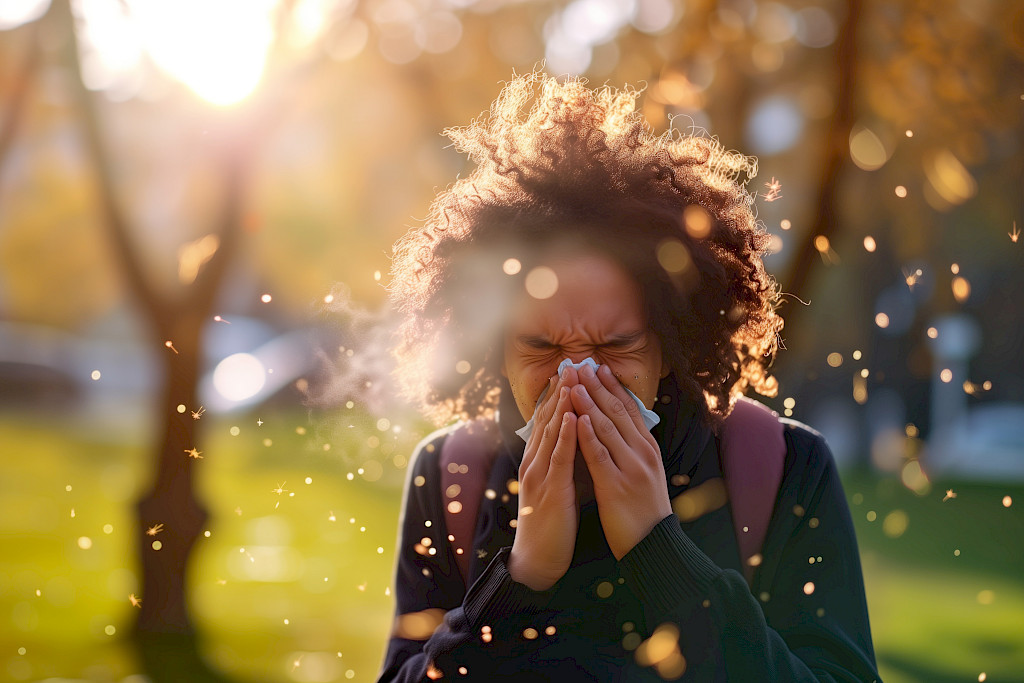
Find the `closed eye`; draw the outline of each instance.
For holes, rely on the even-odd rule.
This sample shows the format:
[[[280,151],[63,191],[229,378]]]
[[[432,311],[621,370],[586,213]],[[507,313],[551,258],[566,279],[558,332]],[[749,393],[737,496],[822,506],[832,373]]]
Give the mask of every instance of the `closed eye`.
[[[614,336],[604,343],[599,345],[599,348],[615,351],[621,351],[631,349],[643,343],[647,337],[641,330],[633,333]]]
[[[523,346],[530,349],[541,351],[549,351],[559,348],[544,337],[530,336],[520,336],[517,341]]]

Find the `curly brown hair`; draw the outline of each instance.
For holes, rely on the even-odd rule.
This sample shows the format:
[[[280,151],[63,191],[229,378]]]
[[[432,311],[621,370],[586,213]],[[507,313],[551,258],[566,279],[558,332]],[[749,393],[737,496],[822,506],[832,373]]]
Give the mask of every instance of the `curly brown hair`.
[[[670,132],[656,137],[635,108],[636,90],[590,89],[578,78],[562,83],[538,73],[518,77],[506,85],[488,113],[466,127],[444,131],[477,167],[437,196],[423,226],[411,230],[395,244],[389,288],[392,302],[403,316],[394,353],[398,362],[396,377],[405,394],[438,422],[491,414],[506,383],[500,373],[503,318],[532,267],[553,254],[582,249],[605,254],[624,267],[640,286],[650,329],[659,337],[664,357],[686,397],[704,406],[709,423],[718,423],[748,386],[765,395],[775,395],[778,383],[767,373],[777,351],[782,319],[777,314],[778,288],[761,263],[770,240],[751,212],[752,198],[737,180],[756,174],[756,160],[724,150],[714,138]]]

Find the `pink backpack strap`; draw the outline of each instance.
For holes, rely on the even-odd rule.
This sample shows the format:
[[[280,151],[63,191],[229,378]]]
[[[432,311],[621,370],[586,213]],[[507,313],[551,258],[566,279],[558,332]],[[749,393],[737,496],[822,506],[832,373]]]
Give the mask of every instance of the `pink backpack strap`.
[[[455,551],[456,561],[464,582],[468,585],[477,517],[492,465],[498,451],[499,435],[497,423],[493,420],[478,419],[471,422],[460,424],[448,434],[442,446],[439,461],[441,472],[441,493],[446,525],[450,542]]]
[[[786,451],[784,428],[776,413],[757,401],[741,397],[724,423],[720,433],[722,471],[729,497],[740,556],[748,584],[752,582],[755,567],[760,564],[760,554],[766,535],[781,481]]]

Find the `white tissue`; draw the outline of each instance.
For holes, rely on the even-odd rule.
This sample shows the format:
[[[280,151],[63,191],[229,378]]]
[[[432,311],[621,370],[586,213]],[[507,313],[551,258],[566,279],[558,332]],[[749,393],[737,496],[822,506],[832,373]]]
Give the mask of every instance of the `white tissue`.
[[[645,426],[649,430],[660,422],[660,418],[654,411],[647,409],[635,394],[627,388],[623,387],[636,403],[641,413]],[[574,363],[568,358],[563,360],[558,366],[557,373],[560,377],[565,368],[572,367],[578,371],[584,366],[590,366],[596,372],[599,365],[591,356],[578,363]],[[525,426],[515,431],[524,441],[528,441],[533,429],[536,413],[536,407],[535,412]],[[537,400],[537,408],[539,408],[548,388],[547,386]]]

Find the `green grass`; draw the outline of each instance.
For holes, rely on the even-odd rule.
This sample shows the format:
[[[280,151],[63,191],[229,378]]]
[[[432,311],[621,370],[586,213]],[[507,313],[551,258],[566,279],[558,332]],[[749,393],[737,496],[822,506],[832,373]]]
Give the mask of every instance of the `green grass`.
[[[888,683],[975,681],[984,671],[987,681],[1024,681],[1024,486],[1020,482],[1001,484],[936,480],[925,495],[916,495],[901,485],[896,477],[880,477],[863,472],[849,472],[843,477],[860,544],[875,645],[884,680]],[[885,520],[898,518],[902,512],[908,522],[903,534],[891,523],[886,534]],[[942,501],[951,488],[957,497]],[[1012,498],[1010,508],[1003,505],[1004,495]],[[873,511],[875,522],[867,521]]]
[[[383,431],[365,420],[313,428],[301,417],[264,415],[261,428],[253,415],[222,423],[205,417],[197,489],[210,514],[209,536],[199,540],[190,570],[191,605],[209,663],[241,681],[372,681],[379,666],[391,615],[390,585],[402,472],[393,459],[407,453],[416,436]],[[127,595],[139,592],[132,504],[147,484],[148,451],[144,447],[92,441],[50,424],[11,420],[0,423],[5,463],[0,492],[0,680],[38,680],[53,677],[115,682],[139,671],[126,639],[135,613]],[[888,683],[974,681],[985,671],[988,681],[1024,680],[1023,486],[936,482],[928,496],[915,496],[891,477],[849,471],[844,477],[861,544],[875,642],[883,677]],[[885,534],[884,519],[899,509],[909,522],[901,535]],[[942,503],[944,489],[953,487],[958,497]],[[92,540],[89,549],[78,547],[81,536]],[[1012,495],[1015,504],[1006,509],[1001,500]],[[228,433],[233,424],[242,428],[238,437]]]

